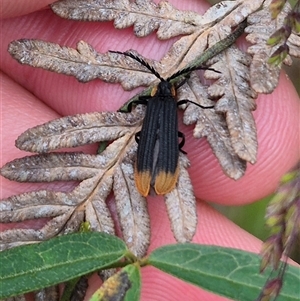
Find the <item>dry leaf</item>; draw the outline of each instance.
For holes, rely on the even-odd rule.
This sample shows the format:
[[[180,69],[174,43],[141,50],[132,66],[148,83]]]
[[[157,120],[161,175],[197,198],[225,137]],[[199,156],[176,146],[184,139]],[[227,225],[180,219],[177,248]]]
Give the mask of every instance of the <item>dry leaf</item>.
[[[121,137],[128,133],[134,134],[136,129],[141,125],[144,115],[144,109],[140,106],[132,113],[126,113],[112,112],[80,114],[73,116],[69,116],[48,122],[44,124],[30,129],[24,132],[16,141],[16,146],[20,149],[32,152],[45,153],[59,148],[70,147],[74,147],[82,145],[89,144],[101,141],[110,141]]]
[[[136,155],[136,147],[134,147],[120,163],[116,168],[114,174],[114,183],[113,187],[117,211],[119,217],[123,238],[130,250],[134,249],[135,245],[142,249],[135,252],[141,256],[143,255],[147,249],[150,241],[150,221],[147,209],[147,203],[145,198],[141,195],[139,193],[135,187],[133,163]]]
[[[293,33],[292,33],[287,42],[287,43],[289,47],[290,52],[289,53],[290,55],[295,57],[300,58],[300,36],[299,34],[297,35]]]
[[[249,34],[245,37],[253,45],[248,48],[248,52],[253,56],[250,71],[251,85],[256,92],[261,93],[270,93],[274,90],[278,83],[281,66],[276,66],[268,64],[268,59],[278,46],[274,47],[267,45],[267,41],[273,32],[274,32],[283,25],[284,19],[291,10],[290,4],[287,2],[277,19],[272,19],[269,7],[271,0],[269,0],[264,2],[263,9],[250,15],[247,20],[249,24],[245,30]],[[288,55],[284,62],[289,65],[291,64],[291,59]]]
[[[105,202],[112,188],[117,189],[119,185],[113,183],[117,179],[122,180],[123,174],[114,174],[114,171],[127,155],[127,151],[134,147],[134,152],[127,160],[131,160],[135,152],[135,141],[130,143],[131,137],[134,141],[134,130],[132,134],[127,134],[111,143],[100,155],[92,155],[73,153],[52,153],[22,158],[7,164],[2,168],[1,173],[8,178],[14,180],[32,182],[65,180],[63,181],[82,181],[71,193],[44,191],[40,191],[23,194],[6,199],[0,203],[1,216],[1,222],[18,222],[30,219],[46,217],[53,218],[40,230],[28,229],[19,229],[9,230],[1,233],[2,248],[12,247],[16,244],[37,242],[59,234],[77,231],[82,221],[89,221],[92,230],[114,234],[114,224],[109,211]],[[149,241],[149,228],[143,226],[150,222],[145,201],[139,203],[139,210],[145,213],[138,218],[129,216],[134,214],[136,207],[128,211],[125,217],[120,214],[121,224],[128,222],[128,218],[134,218],[136,230],[130,237],[130,249],[138,256],[144,255]],[[123,195],[127,200],[131,200],[131,195],[127,195],[123,189]],[[132,185],[130,192],[136,187]],[[116,197],[120,191],[115,191]],[[51,128],[51,123],[46,124]],[[140,241],[141,236],[144,240]]]
[[[255,101],[257,94],[250,86],[249,66],[251,62],[250,56],[241,52],[237,47],[233,46],[215,57],[211,61],[211,66],[217,70],[222,70],[222,74],[214,74],[209,73],[208,78],[218,79],[208,88],[209,96],[218,100],[215,108],[216,112],[225,114],[227,126],[229,131],[231,141],[234,152],[239,158],[253,164],[256,162],[257,150],[257,141],[255,121],[251,112],[256,109],[256,105]],[[229,64],[232,68],[226,68]],[[228,81],[229,77],[232,80]]]
[[[29,65],[34,67],[38,67],[55,72],[73,76],[83,83],[98,78],[113,83],[120,82],[125,90],[130,90],[141,85],[148,85],[156,78],[147,69],[137,62],[130,60],[126,61],[122,55],[114,54],[110,53],[106,54],[99,54],[89,45],[85,41],[80,41],[77,45],[77,49],[73,49],[68,47],[63,47],[57,44],[36,40],[30,40],[22,39],[10,43],[8,50],[13,57],[21,63]]]
[[[239,158],[237,154],[234,152],[229,131],[227,127],[225,115],[216,113],[215,109],[203,109],[190,104],[184,112],[184,123],[188,125],[191,124],[196,123],[194,131],[194,137],[199,138],[206,137],[224,172],[230,177],[234,179],[240,178],[244,173],[246,169],[246,161]],[[185,99],[188,94],[189,99],[204,106],[209,106],[214,103],[210,99],[207,91],[207,87],[202,86],[199,80],[195,74],[192,74],[191,78],[183,88],[179,96],[181,99]],[[190,97],[192,93],[193,98]]]
[[[159,39],[168,39],[174,36],[191,33],[204,24],[207,28],[220,19],[231,9],[237,5],[233,2],[227,1],[226,5],[214,6],[208,10],[204,16],[201,16],[195,12],[178,10],[166,1],[162,1],[157,4],[146,0],[138,0],[134,2],[126,0],[108,1],[65,0],[56,2],[51,6],[53,11],[61,17],[74,20],[97,21],[114,21],[114,27],[120,29],[132,26],[136,36],[143,37],[157,30],[157,35]]]
[[[241,1],[223,1],[215,5],[214,14],[218,16],[218,9],[223,13],[219,15],[223,17],[217,22],[211,24],[208,22],[203,26],[198,27],[192,34],[182,37],[172,45],[167,54],[160,61],[162,67],[160,73],[166,77],[165,73],[166,65],[168,69],[167,74],[169,76],[179,70],[184,68],[192,61],[213,45],[208,43],[210,35],[219,36],[222,40],[225,36],[229,36],[232,34],[233,28],[242,23],[248,15],[259,9],[263,0]],[[223,14],[224,7],[226,7],[226,13]]]
[[[169,193],[165,196],[165,201],[172,229],[174,236],[177,241],[182,243],[191,241],[195,233],[197,223],[196,200],[193,193],[193,188],[190,180],[189,175],[186,169],[189,165],[189,161],[185,155],[180,154],[179,161],[179,165],[182,171],[179,176],[178,181],[176,188]]]

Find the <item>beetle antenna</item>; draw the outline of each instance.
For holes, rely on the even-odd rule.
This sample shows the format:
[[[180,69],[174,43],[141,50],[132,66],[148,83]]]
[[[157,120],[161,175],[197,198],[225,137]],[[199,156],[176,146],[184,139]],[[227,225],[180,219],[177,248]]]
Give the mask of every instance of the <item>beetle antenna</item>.
[[[114,53],[121,54],[129,57],[137,61],[142,65],[145,67],[154,75],[159,79],[162,81],[165,81],[155,69],[148,63],[145,60],[138,56],[128,51],[128,52],[110,51],[108,52]]]

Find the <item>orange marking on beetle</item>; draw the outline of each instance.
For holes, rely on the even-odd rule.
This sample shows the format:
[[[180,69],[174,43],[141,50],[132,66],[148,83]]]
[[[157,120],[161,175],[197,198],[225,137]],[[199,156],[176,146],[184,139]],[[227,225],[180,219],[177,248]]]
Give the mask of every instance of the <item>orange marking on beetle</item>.
[[[148,196],[150,190],[151,178],[151,173],[148,171],[138,172],[135,168],[134,177],[137,189],[141,195],[145,197]]]
[[[156,86],[152,88],[151,93],[151,97],[155,96],[156,92],[157,94],[158,86]]]
[[[171,93],[174,98],[176,97],[176,89],[174,85],[172,85],[171,89]]]
[[[176,186],[179,174],[179,169],[177,166],[175,173],[172,173],[163,171],[159,172],[155,179],[155,183],[154,188],[157,194],[159,195],[163,195],[168,193],[172,191],[174,188]]]

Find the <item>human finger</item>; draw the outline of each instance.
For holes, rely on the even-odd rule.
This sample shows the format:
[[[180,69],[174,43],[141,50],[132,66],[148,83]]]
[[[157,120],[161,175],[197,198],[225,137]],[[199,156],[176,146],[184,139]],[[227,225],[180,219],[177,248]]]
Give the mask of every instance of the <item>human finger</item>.
[[[56,1],[54,0],[16,0],[12,1],[10,0],[2,0],[1,5],[0,19],[2,19],[14,17],[22,15],[25,15],[30,13],[44,8]]]

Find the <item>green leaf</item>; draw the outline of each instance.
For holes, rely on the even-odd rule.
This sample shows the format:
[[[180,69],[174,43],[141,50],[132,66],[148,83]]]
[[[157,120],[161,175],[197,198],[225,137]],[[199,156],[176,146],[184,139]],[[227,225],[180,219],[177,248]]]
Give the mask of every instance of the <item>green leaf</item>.
[[[177,244],[163,247],[157,249],[149,256],[148,263],[153,266],[174,276],[220,295],[236,300],[247,301],[252,301],[257,298],[270,273],[259,274],[260,264],[261,259],[258,255],[239,250],[214,246],[208,246],[192,244]],[[278,301],[294,301],[299,300],[299,295],[300,269],[292,266],[289,266],[284,277],[284,284]]]
[[[281,27],[281,28],[272,34],[268,39],[266,43],[268,44],[266,45],[274,46],[278,44],[280,42],[284,42],[284,37],[285,31],[283,27]]]
[[[283,44],[285,45],[281,45],[271,56],[268,60],[268,63],[272,65],[277,66],[281,65],[284,60],[287,56],[289,52],[289,48],[287,44]]]
[[[271,10],[272,19],[275,19],[281,11],[283,9],[285,2],[284,0],[273,0],[269,6],[270,12]]]
[[[0,298],[6,298],[10,296],[22,294],[31,291],[54,285],[108,266],[117,262],[128,253],[125,243],[118,238],[104,233],[94,232],[79,233],[57,237],[42,243],[22,246],[0,252],[1,271],[0,272]]]
[[[89,300],[90,301],[139,301],[140,299],[141,280],[140,273],[140,268],[135,264],[130,264],[122,269],[117,273],[112,276],[106,280],[103,284],[92,296]]]
[[[141,281],[140,266],[139,266],[136,264],[131,264],[122,269],[127,272],[131,283],[131,287],[127,292],[124,301],[138,301],[140,300],[141,288]]]

